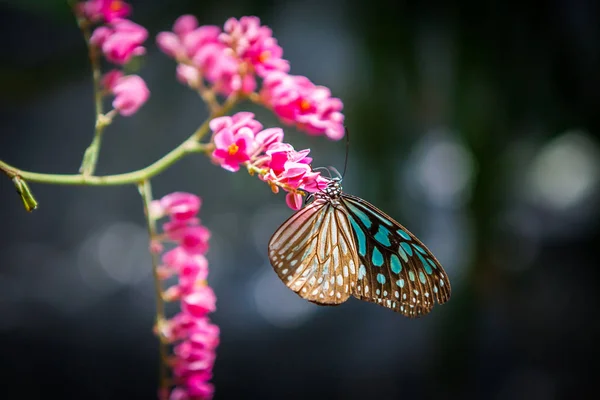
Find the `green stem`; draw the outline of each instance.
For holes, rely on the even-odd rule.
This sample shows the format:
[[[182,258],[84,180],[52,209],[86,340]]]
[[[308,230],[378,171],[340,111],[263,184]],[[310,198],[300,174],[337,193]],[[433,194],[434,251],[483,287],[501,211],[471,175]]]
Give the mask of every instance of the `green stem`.
[[[151,250],[152,268],[155,286],[156,308],[156,325],[159,338],[161,334],[161,326],[165,320],[165,307],[162,295],[162,287],[158,272],[159,258],[156,252]],[[157,235],[156,227],[156,223],[150,212],[150,207],[152,200],[152,190],[150,180],[145,180],[139,183],[138,188],[143,201],[144,211],[146,219],[150,243],[154,240]],[[159,387],[160,391],[168,389],[168,367],[166,364],[168,353],[167,347],[163,340],[159,340],[159,352],[160,356],[159,365]]]
[[[101,74],[100,59],[97,47],[90,43],[90,30],[87,26],[82,26],[82,30],[88,49],[90,61],[92,67],[95,110],[95,115],[96,119],[94,137],[90,146],[86,149],[79,172],[83,175],[88,176],[93,175],[96,167],[104,129],[111,121],[106,119],[103,113],[103,102],[102,104],[103,94],[101,88]]]
[[[6,174],[11,179],[17,176],[26,181],[31,182],[51,184],[72,185],[101,186],[135,184],[150,179],[163,171],[184,156],[191,153],[200,152],[209,152],[212,148],[212,144],[201,144],[197,141],[205,136],[209,129],[209,123],[211,119],[221,116],[225,114],[234,107],[238,100],[237,96],[231,95],[219,110],[215,112],[186,140],[174,149],[152,164],[140,170],[122,174],[102,176],[88,176],[81,174],[46,174],[20,170],[0,160],[0,170]]]

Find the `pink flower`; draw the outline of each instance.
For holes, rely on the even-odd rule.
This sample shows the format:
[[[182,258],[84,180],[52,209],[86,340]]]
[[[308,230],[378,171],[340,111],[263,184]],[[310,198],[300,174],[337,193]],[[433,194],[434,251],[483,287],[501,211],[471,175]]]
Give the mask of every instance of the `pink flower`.
[[[206,381],[203,376],[197,376],[193,375],[187,379],[186,386],[187,384],[189,394],[195,398],[208,399],[213,397],[214,391],[214,386]]]
[[[202,203],[200,198],[192,193],[182,192],[174,192],[158,200],[153,201],[152,206],[154,218],[159,218],[163,216],[169,216],[173,219],[179,221],[188,221],[196,216],[200,208]]]
[[[214,140],[216,149],[213,152],[212,156],[223,168],[233,172],[238,171],[240,164],[250,160],[249,151],[251,151],[254,137],[252,131],[248,128],[241,129],[236,135],[229,129],[226,128],[215,134]]]
[[[268,149],[270,146],[282,142],[284,134],[282,128],[268,128],[257,133],[255,139],[256,143],[260,148],[264,149]]]
[[[281,58],[283,54],[282,48],[277,44],[277,40],[273,38],[271,29],[266,26],[261,26],[259,17],[245,16],[238,20],[234,18],[227,20],[224,26],[224,32],[219,37],[221,41],[231,47],[240,59],[247,62],[256,72],[258,76],[263,77],[268,73],[272,71],[280,71],[285,72],[289,71],[289,62]]]
[[[308,155],[310,150],[295,151],[292,146],[286,143],[273,143],[266,152],[266,156],[271,157],[265,165],[269,167],[269,172],[260,178],[272,184],[280,185],[284,185],[289,192],[286,196],[286,202],[289,207],[296,210],[302,207],[302,195],[296,190],[301,190],[307,192],[315,192],[321,190],[326,186],[328,181],[317,172],[312,171],[310,164],[312,160]]]
[[[215,133],[228,127],[232,132],[237,133],[241,128],[246,127],[251,129],[254,134],[258,133],[262,129],[263,125],[258,121],[254,119],[254,114],[250,112],[239,112],[231,117],[227,116],[215,118],[210,121],[209,125],[211,129]]]
[[[197,281],[206,281],[208,274],[208,268],[201,266],[195,263],[190,263],[182,266],[179,271],[178,291],[179,295],[191,293],[194,289],[195,285]]]
[[[163,264],[158,271],[159,279],[167,279],[174,275],[178,278],[177,283],[169,287],[161,295],[167,301],[181,300],[181,311],[157,327],[162,338],[173,345],[173,354],[170,361],[174,386],[170,394],[170,399],[184,400],[211,399],[215,388],[208,382],[212,377],[212,370],[215,359],[215,350],[219,343],[219,328],[208,321],[207,314],[216,310],[216,297],[214,292],[207,284],[208,267],[206,259],[203,254],[208,248],[209,230],[200,225],[197,214],[201,204],[201,199],[191,193],[177,192],[152,202],[149,212],[153,219],[168,215],[169,221],[163,225],[165,234],[160,236],[175,241],[178,246],[163,254],[162,259]],[[248,131],[252,133],[250,127],[243,127]],[[232,118],[229,128],[235,123]]]
[[[202,72],[207,81],[213,85],[213,89],[225,95],[235,92],[250,93],[256,88],[256,82],[253,76],[250,74],[241,75],[240,70],[240,61],[234,57],[224,44],[217,42],[210,42],[199,46],[192,57],[192,61]]]
[[[181,240],[181,246],[187,251],[194,254],[204,254],[208,249],[208,241],[210,237],[210,231],[202,226],[191,226],[182,231]]]
[[[110,71],[104,74],[104,75],[101,82],[103,87],[108,91],[112,91],[117,82],[124,76],[123,72],[119,70],[115,69],[114,69]]]
[[[112,20],[109,26],[101,26],[94,31],[90,39],[90,43],[101,48],[107,60],[116,64],[123,65],[128,63],[132,57],[145,54],[145,48],[140,45],[146,40],[148,34],[146,29],[139,25],[129,20],[116,18]]]
[[[288,193],[286,196],[286,203],[291,209],[295,210],[299,210],[302,206],[303,200],[302,196],[298,193]]]
[[[197,88],[201,81],[201,76],[199,70],[195,67],[184,64],[178,64],[176,71],[176,75],[178,80],[182,83],[187,85],[193,88]]]
[[[101,8],[101,12],[103,16],[104,21],[109,22],[121,18],[125,18],[129,16],[131,12],[131,6],[123,1],[117,0],[104,0]]]
[[[290,63],[282,58],[283,51],[272,36],[272,32],[270,28],[260,25],[260,20],[256,17],[242,17],[239,21],[233,17],[224,24],[225,33],[215,26],[198,26],[198,22],[194,16],[185,15],[178,18],[173,27],[173,32],[161,32],[157,37],[157,43],[164,52],[178,61],[195,66],[200,72],[202,77],[211,84],[216,92],[226,95],[236,92],[247,93],[253,92],[257,88],[256,76],[265,77],[269,72],[276,71],[288,72]],[[183,81],[189,83],[188,78]]]
[[[201,317],[216,310],[216,297],[210,286],[205,286],[195,289],[193,293],[189,294],[182,299],[182,311],[194,317]]]
[[[93,22],[103,21],[106,22],[110,22],[115,19],[120,18],[124,18],[130,15],[131,11],[131,6],[124,1],[116,0],[88,0],[90,1],[85,1],[78,4],[78,13]]]
[[[213,25],[209,25],[198,27],[192,30],[187,29],[193,25],[188,22],[181,23],[182,19],[185,19],[186,15],[177,20],[174,26],[175,33],[178,35],[189,59],[193,59],[199,51],[211,47],[211,45],[219,44],[216,48],[219,49],[224,49],[225,47],[220,45],[218,41],[218,36],[220,32],[220,28]]]
[[[220,28],[213,26],[204,26],[198,27],[198,23],[194,16],[184,15],[177,19],[173,27],[173,32],[162,32],[157,35],[157,42],[162,51],[187,65],[192,64],[198,71],[198,76],[202,76],[212,85],[214,90],[225,95],[235,92],[251,93],[256,87],[256,82],[252,74],[242,74],[240,60],[238,60],[227,46],[219,41]],[[189,69],[180,81],[191,85],[198,83],[194,79],[190,79]]]
[[[163,265],[167,268],[176,272],[176,273],[180,273],[183,267],[193,264],[202,269],[207,268],[208,264],[205,257],[201,254],[188,252],[182,246],[178,246],[163,254],[162,259]]]
[[[185,55],[185,50],[183,45],[177,35],[171,32],[161,32],[156,36],[156,41],[158,46],[164,53],[173,58],[178,59]]]
[[[119,110],[120,114],[124,116],[130,116],[137,112],[140,107],[146,102],[150,94],[150,93],[143,79],[136,75],[128,75],[118,79],[112,88],[112,93],[116,96],[112,104],[115,109]]]
[[[219,331],[218,327],[210,323],[206,317],[202,317],[192,320],[195,322],[179,326],[176,330],[185,331],[187,338],[174,347],[174,353],[176,357],[173,361],[173,374],[178,386],[172,391],[178,396],[185,395],[189,397],[178,397],[176,398],[199,399],[211,399],[215,388],[208,381],[212,376],[212,370],[215,358],[214,351],[219,342]],[[175,316],[179,321],[183,321],[182,316]]]
[[[100,47],[113,32],[113,30],[106,26],[100,26],[93,31],[91,36],[90,39],[90,43],[95,46]]]
[[[261,96],[265,104],[270,107],[283,122],[289,124],[294,124],[300,129],[312,135],[326,134],[330,139],[339,140],[344,136],[344,117],[341,111],[343,107],[341,100],[331,97],[330,90],[322,86],[316,86],[305,77],[289,75],[276,71],[267,75],[264,80]]]
[[[181,15],[175,22],[173,27],[173,31],[179,36],[181,36],[193,31],[198,27],[198,22],[195,16],[191,15]]]

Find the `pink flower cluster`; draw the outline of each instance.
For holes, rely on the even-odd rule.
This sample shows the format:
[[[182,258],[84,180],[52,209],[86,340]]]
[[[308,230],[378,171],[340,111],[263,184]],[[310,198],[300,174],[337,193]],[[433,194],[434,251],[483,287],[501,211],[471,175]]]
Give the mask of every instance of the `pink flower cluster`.
[[[289,64],[281,58],[283,51],[274,38],[270,29],[260,25],[260,19],[253,17],[244,17],[239,22],[234,19],[227,20],[224,32],[216,26],[199,26],[196,18],[190,15],[184,15],[177,19],[173,27],[173,32],[162,32],[157,35],[157,43],[164,52],[178,61],[178,78],[191,86],[197,85],[201,78],[206,80],[216,92],[226,95],[236,92],[249,93],[255,90],[257,85],[255,75],[263,77],[271,70],[288,71]]]
[[[216,310],[216,297],[213,291],[207,284],[208,264],[204,255],[207,251],[210,233],[200,222],[197,216],[201,203],[200,198],[192,194],[177,191],[151,203],[150,213],[152,218],[169,217],[169,221],[163,224],[164,240],[174,241],[178,246],[162,254],[162,264],[159,270],[160,279],[167,279],[176,275],[178,282],[164,291],[163,298],[168,301],[181,301],[181,311],[159,327],[159,332],[164,339],[174,344],[171,360],[172,373],[175,386],[170,395],[170,400],[201,400],[213,398],[214,386],[209,383],[215,359],[215,350],[219,343],[219,328],[209,321],[207,314]],[[153,243],[152,250],[158,253],[162,248],[162,243]]]
[[[213,119],[210,123],[210,127],[213,132],[215,148],[212,154],[213,160],[225,169],[235,172],[239,170],[241,164],[245,165],[250,171],[259,171],[259,179],[268,182],[275,193],[280,187],[287,191],[286,202],[290,208],[296,210],[302,207],[302,197],[300,190],[311,193],[318,191],[326,186],[327,180],[317,172],[312,171],[310,164],[312,160],[308,155],[310,150],[295,151],[292,145],[282,142],[284,134],[282,128],[273,128],[263,129],[262,124],[254,119],[254,114],[247,112],[239,112],[231,117],[227,116]]]
[[[331,93],[329,89],[323,86],[316,86],[307,78],[303,76],[295,76],[278,72],[274,72],[265,77],[260,95],[264,103],[269,105],[284,123],[297,126],[297,128],[313,135],[325,135],[331,139],[338,140],[344,137],[344,116],[341,112],[343,105],[340,99],[331,97]]]
[[[185,15],[177,19],[173,27],[173,32],[161,32],[157,37],[157,43],[164,52],[178,61],[177,76],[180,81],[194,88],[206,81],[215,92],[225,95],[235,93],[250,94],[256,91],[258,86],[257,79],[262,81],[259,99],[262,104],[273,110],[283,123],[292,125],[312,135],[324,135],[336,141],[344,136],[344,116],[341,112],[343,105],[340,99],[331,97],[330,89],[315,85],[306,77],[289,75],[289,62],[282,58],[284,52],[273,36],[270,28],[261,24],[260,19],[252,16],[246,16],[239,19],[231,18],[224,24],[223,30],[216,26],[199,26],[195,16]]]
[[[145,54],[146,50],[142,45],[147,38],[148,34],[147,30],[141,26],[125,18],[131,13],[131,6],[123,1],[117,0],[88,0],[77,4],[75,9],[78,17],[88,22],[101,25],[95,28],[90,38],[90,45],[98,48],[109,62],[122,66],[128,63],[133,57]],[[123,116],[133,115],[147,100],[150,93],[143,79],[137,75],[124,75],[120,69],[113,69],[104,75],[102,81],[105,91],[115,96],[113,106]]]

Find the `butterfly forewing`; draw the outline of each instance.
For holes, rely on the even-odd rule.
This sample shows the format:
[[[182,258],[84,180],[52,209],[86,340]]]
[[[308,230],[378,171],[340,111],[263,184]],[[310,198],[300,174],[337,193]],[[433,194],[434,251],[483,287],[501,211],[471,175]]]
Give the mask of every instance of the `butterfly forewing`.
[[[348,211],[348,218],[354,235],[359,261],[356,284],[352,294],[360,299],[376,303],[410,317],[415,317],[429,313],[434,305],[434,300],[441,304],[449,300],[451,289],[447,275],[438,261],[422,242],[405,228],[383,212],[364,200],[354,196],[342,194],[342,202]]]
[[[282,281],[291,289],[303,298],[319,304],[336,305],[347,300],[356,284],[359,259],[354,238],[350,224],[343,207],[337,207],[326,199],[319,198],[289,218],[273,235],[269,243],[269,256],[271,264]]]

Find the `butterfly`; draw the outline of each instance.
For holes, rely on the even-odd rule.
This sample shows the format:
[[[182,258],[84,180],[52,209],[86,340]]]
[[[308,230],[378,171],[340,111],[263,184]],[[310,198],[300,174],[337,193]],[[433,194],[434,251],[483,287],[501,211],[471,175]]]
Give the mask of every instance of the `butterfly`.
[[[308,301],[321,305],[338,305],[344,302],[352,295],[358,299],[379,304],[411,318],[429,314],[435,302],[442,304],[449,300],[451,292],[450,282],[446,273],[439,262],[420,240],[388,215],[363,199],[342,192],[341,178],[336,177],[329,180],[325,188],[314,194],[314,200],[295,213],[276,230],[269,242],[269,259],[277,275],[289,288]]]

